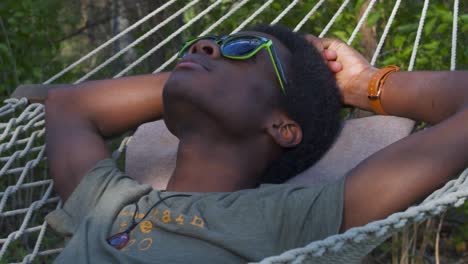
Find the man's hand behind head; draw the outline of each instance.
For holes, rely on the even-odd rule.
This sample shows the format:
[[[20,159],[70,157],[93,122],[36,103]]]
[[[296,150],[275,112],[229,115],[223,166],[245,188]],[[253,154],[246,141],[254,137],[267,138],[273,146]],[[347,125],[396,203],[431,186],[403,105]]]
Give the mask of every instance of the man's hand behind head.
[[[313,35],[308,34],[304,36],[306,40],[313,45],[321,52],[323,57],[327,62],[328,66],[332,72],[336,73],[340,72],[343,68],[341,63],[337,62],[337,55],[336,51],[329,49],[325,49],[325,48],[322,42],[323,39],[317,37]]]
[[[353,106],[368,110],[370,109],[367,98],[367,85],[370,77],[376,70],[360,53],[342,41],[337,39],[327,38],[318,38],[312,35],[306,35],[306,39],[321,52],[329,67],[335,74],[338,85],[343,96],[344,103]]]

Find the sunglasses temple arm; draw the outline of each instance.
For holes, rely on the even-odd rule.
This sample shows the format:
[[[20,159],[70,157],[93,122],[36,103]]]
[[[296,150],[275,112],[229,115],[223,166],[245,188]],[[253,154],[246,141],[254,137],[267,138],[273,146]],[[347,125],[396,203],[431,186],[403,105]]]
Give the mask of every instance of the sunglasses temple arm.
[[[281,89],[284,94],[286,94],[285,88],[284,85],[285,85],[283,82],[284,74],[281,70],[281,74],[279,68],[282,67],[278,60],[277,59],[277,55],[275,51],[273,46],[271,46],[267,48],[267,49],[271,59],[276,73],[279,81],[280,83]]]

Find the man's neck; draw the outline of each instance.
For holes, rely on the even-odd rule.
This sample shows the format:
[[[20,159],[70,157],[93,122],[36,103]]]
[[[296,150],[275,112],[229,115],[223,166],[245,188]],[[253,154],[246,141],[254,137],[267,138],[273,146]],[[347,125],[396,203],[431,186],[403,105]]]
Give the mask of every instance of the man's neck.
[[[249,144],[224,144],[217,142],[186,141],[181,140],[179,144],[177,158],[176,167],[168,184],[167,191],[190,192],[229,192],[256,187],[258,181],[266,165],[267,161],[262,161],[257,157],[265,156],[252,146],[246,147]]]

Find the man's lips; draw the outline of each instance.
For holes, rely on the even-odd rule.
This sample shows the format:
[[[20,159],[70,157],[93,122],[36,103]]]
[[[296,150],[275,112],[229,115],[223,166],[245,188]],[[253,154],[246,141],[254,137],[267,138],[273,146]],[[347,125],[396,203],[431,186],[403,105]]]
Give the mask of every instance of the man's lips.
[[[195,59],[191,58],[184,58],[178,62],[175,68],[177,69],[180,68],[199,69],[206,71],[208,71],[207,67],[205,67],[205,66]]]

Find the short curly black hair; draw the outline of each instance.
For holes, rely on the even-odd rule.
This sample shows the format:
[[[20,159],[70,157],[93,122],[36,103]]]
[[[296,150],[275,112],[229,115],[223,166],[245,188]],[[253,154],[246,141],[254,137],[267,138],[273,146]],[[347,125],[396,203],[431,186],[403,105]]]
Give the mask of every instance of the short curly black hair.
[[[286,94],[281,100],[281,105],[292,119],[299,124],[303,132],[302,142],[296,147],[289,149],[267,169],[261,181],[263,183],[282,183],[313,165],[322,157],[335,141],[341,129],[340,115],[341,101],[340,93],[333,74],[317,49],[308,43],[302,33],[295,33],[283,26],[277,25],[272,26],[261,24],[248,29],[252,31],[265,33],[276,38],[283,43],[291,53],[290,68],[286,75],[288,83]]]

